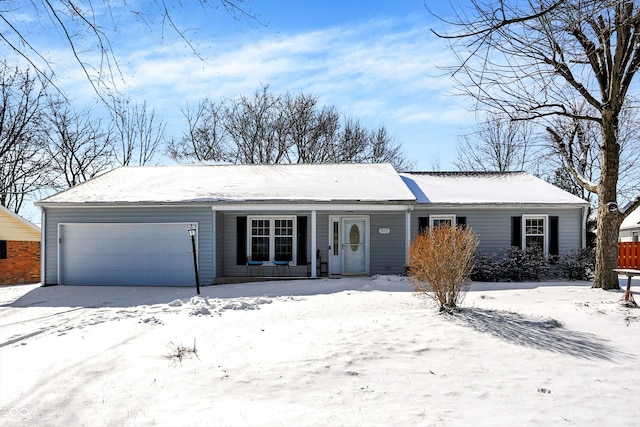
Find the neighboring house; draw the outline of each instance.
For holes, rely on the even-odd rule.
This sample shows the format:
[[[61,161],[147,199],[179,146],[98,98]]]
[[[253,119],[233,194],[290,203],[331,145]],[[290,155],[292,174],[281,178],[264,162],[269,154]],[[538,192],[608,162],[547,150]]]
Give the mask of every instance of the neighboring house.
[[[41,237],[40,228],[6,208],[0,205],[0,285],[40,282],[40,243]]]
[[[640,208],[637,208],[626,217],[623,221],[620,228],[619,235],[619,241],[624,242],[636,242],[640,241]]]
[[[522,245],[540,244],[548,254],[562,253],[584,246],[584,230],[587,202],[527,174],[398,174],[389,164],[337,164],[333,165],[281,165],[122,167],[36,203],[43,211],[43,284],[100,285],[138,285],[193,286],[195,280],[188,227],[197,227],[196,245],[200,280],[204,285],[219,282],[224,278],[246,276],[250,271],[246,261],[262,263],[258,274],[271,275],[278,261],[288,262],[291,276],[401,274],[405,269],[408,246],[420,227],[449,222],[465,223],[478,233],[482,251],[498,251],[517,241]]]

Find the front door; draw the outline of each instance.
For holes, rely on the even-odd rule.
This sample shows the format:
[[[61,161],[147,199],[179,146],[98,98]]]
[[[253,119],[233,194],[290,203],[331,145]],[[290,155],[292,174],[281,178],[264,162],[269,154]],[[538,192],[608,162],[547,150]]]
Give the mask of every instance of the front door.
[[[346,217],[342,219],[341,247],[342,257],[342,274],[347,275],[364,275],[368,274],[368,222],[367,218],[362,217],[356,218]]]

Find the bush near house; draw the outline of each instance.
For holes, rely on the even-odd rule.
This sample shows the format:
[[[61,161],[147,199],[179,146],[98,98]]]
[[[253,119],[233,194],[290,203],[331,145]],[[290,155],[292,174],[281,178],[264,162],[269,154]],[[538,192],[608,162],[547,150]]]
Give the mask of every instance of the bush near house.
[[[565,276],[566,277],[572,280],[590,280],[594,278],[595,264],[595,249],[591,248],[584,248],[586,249],[573,250],[560,258],[558,264]]]
[[[595,253],[593,249],[586,249],[574,250],[550,262],[538,248],[531,248],[523,250],[514,246],[503,251],[501,255],[481,253],[476,256],[475,267],[471,276],[472,280],[484,282],[499,281],[537,281],[554,276],[561,275],[572,280],[592,280],[595,263]],[[551,273],[552,264],[557,268]]]
[[[470,276],[473,270],[475,252],[478,245],[478,239],[473,231],[465,228],[447,225],[425,230],[422,234],[418,235],[410,244],[409,255],[408,275],[416,293],[429,296],[439,305],[440,311],[453,311],[462,301],[471,281]]]

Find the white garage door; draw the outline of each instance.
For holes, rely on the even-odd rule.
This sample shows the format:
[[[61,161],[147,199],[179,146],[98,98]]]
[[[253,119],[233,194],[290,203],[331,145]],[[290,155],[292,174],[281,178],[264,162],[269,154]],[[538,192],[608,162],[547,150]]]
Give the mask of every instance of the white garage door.
[[[138,224],[61,224],[59,229],[60,261],[60,284],[69,285],[126,285],[149,286],[195,286],[195,280],[191,242],[187,230],[190,224],[178,224]]]

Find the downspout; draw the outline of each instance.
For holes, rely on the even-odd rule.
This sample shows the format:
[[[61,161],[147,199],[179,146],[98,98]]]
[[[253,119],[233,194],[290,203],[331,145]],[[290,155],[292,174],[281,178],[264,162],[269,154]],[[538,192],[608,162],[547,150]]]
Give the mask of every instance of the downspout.
[[[406,218],[405,231],[406,235],[405,244],[405,268],[409,262],[409,250],[411,239],[411,213],[413,209],[413,206],[408,206],[406,212]]]
[[[583,207],[582,210],[582,231],[581,248],[584,249],[586,248],[586,244],[587,226],[589,207]]]
[[[41,277],[41,286],[46,286],[45,272],[46,248],[45,242],[46,240],[45,236],[46,224],[46,219],[45,208],[41,206],[41,238],[40,247],[41,263],[40,267],[41,273],[40,271]]]

